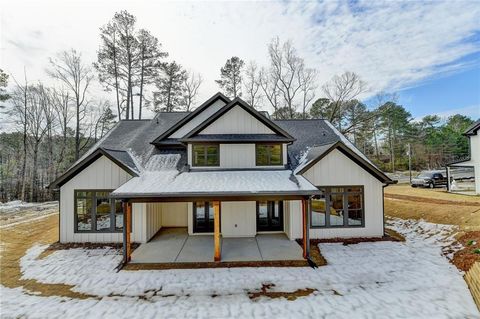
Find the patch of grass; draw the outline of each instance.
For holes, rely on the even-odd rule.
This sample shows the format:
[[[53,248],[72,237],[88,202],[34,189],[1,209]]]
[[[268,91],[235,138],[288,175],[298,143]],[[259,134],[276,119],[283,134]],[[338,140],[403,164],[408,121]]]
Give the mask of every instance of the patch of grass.
[[[317,289],[308,288],[302,289],[298,289],[292,292],[270,291],[276,285],[272,283],[264,283],[259,291],[248,292],[248,295],[251,300],[256,300],[261,297],[265,297],[273,299],[281,298],[285,298],[289,301],[293,301],[301,297],[305,297],[310,295],[317,291]]]
[[[467,243],[468,246],[471,246],[475,244],[475,241],[473,240],[469,240]]]
[[[480,254],[480,248],[478,248],[472,251],[476,254]]]
[[[81,299],[92,298],[99,299],[94,296],[89,295],[72,291],[73,286],[62,284],[46,284],[30,279],[21,279],[22,275],[20,267],[20,259],[25,255],[27,250],[35,244],[51,244],[58,241],[58,213],[41,219],[16,225],[11,227],[0,229],[0,238],[4,249],[0,250],[0,284],[6,287],[11,288],[23,287],[28,293],[38,295],[67,297]]]

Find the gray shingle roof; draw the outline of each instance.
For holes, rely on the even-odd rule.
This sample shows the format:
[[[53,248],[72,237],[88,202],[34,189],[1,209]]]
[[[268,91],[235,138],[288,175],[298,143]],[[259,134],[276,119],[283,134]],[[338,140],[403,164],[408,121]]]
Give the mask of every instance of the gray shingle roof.
[[[165,140],[165,145],[159,147],[152,145],[153,141],[171,128],[177,123],[188,116],[188,112],[167,112],[160,113],[150,120],[124,120],[119,122],[112,129],[72,166],[72,169],[98,149],[102,149],[107,152],[118,161],[133,171],[140,172],[154,154],[179,154],[180,158],[177,164],[177,169],[181,171],[185,168],[187,161],[187,156],[185,148],[172,148],[171,146],[181,145],[178,140]],[[312,159],[320,152],[335,143],[341,141],[359,156],[373,165],[370,161],[330,124],[325,119],[311,119],[307,120],[275,120],[271,122],[296,140],[288,148],[288,167],[293,170],[299,165],[301,160],[305,164],[306,157]],[[222,134],[221,137],[227,140],[233,140],[240,136]],[[244,133],[241,138],[254,140],[259,137]],[[200,134],[197,138],[205,137]]]
[[[283,129],[288,132],[296,139],[288,148],[289,163],[291,168],[295,168],[304,154],[312,147],[319,146],[336,142],[340,140],[340,138],[323,119],[309,119],[307,120],[275,120],[274,122]]]

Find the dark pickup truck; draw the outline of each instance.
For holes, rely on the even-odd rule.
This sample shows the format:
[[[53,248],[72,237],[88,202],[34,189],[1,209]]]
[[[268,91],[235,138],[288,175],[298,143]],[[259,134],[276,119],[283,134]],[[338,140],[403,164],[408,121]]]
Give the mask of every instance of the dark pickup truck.
[[[447,184],[447,179],[443,174],[442,172],[434,171],[422,171],[418,176],[412,179],[411,186],[414,187],[425,187],[434,188],[438,186],[446,186]]]

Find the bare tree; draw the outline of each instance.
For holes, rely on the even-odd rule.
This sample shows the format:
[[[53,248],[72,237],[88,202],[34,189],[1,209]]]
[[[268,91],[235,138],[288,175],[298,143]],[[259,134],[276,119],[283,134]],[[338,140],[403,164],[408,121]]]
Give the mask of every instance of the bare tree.
[[[262,68],[259,73],[259,78],[260,86],[267,100],[274,110],[274,114],[277,114],[279,109],[282,107],[279,105],[280,93],[278,87],[279,80],[271,71],[264,68]]]
[[[58,54],[56,59],[50,59],[51,69],[47,69],[47,73],[52,77],[62,82],[70,91],[74,100],[75,106],[75,117],[76,121],[75,130],[75,160],[79,159],[80,153],[81,120],[85,115],[87,102],[86,97],[87,91],[93,77],[90,67],[85,64],[82,60],[81,54],[73,49],[69,51],[64,51]]]
[[[66,154],[68,147],[68,143],[69,131],[72,131],[69,127],[70,122],[75,116],[75,111],[71,104],[71,99],[68,91],[64,87],[59,89],[52,89],[52,105],[55,110],[58,117],[58,126],[60,130],[61,139],[60,148],[59,152],[57,153],[56,160],[57,164],[55,167],[55,177],[57,177],[60,169],[63,169],[63,165],[66,161]]]
[[[300,74],[305,67],[303,59],[298,56],[295,49],[290,41],[288,41],[282,44],[277,36],[271,42],[268,46],[268,50],[270,59],[271,75],[274,79],[273,82],[277,82],[278,89],[284,101],[285,106],[288,108],[290,118],[294,117],[296,111],[296,107],[294,103],[296,95],[301,88],[301,84],[299,80]]]
[[[308,116],[306,111],[315,97],[315,91],[317,88],[316,82],[317,78],[317,74],[316,70],[307,68],[302,68],[299,73],[299,77],[300,89],[302,101],[302,116],[304,120]]]
[[[29,132],[29,137],[32,150],[32,175],[31,184],[30,201],[38,201],[38,161],[39,147],[48,129],[46,118],[46,110],[50,104],[50,99],[48,91],[41,83],[31,87],[30,101],[29,106],[27,109],[27,113]]]
[[[203,81],[202,75],[198,74],[197,74],[192,71],[188,71],[185,76],[183,86],[184,84],[184,103],[185,109],[188,113],[189,112],[198,94],[198,92],[199,88]]]
[[[341,75],[336,75],[327,83],[322,88],[323,92],[328,99],[332,102],[332,108],[328,120],[336,125],[341,132],[342,126],[342,120],[345,104],[347,102],[356,99],[361,94],[367,91],[366,83],[354,72],[346,72]]]
[[[248,104],[257,109],[259,101],[261,97],[260,90],[261,84],[260,73],[256,64],[254,61],[250,61],[245,71],[245,81],[244,83],[246,95],[246,100]]]
[[[28,134],[28,119],[27,110],[29,102],[29,88],[26,71],[24,68],[24,84],[19,84],[14,77],[14,81],[17,82],[12,95],[13,106],[11,114],[15,119],[16,122],[21,128],[23,152],[22,157],[22,163],[20,172],[21,188],[20,192],[21,196],[20,197],[22,201],[26,201],[26,170],[28,146],[27,147],[28,141],[27,142]]]

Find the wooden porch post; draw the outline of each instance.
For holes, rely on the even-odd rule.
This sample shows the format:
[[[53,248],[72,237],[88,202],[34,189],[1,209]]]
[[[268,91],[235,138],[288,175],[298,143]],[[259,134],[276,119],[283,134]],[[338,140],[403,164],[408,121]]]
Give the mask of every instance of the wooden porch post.
[[[302,215],[303,237],[303,257],[306,259],[310,254],[310,248],[309,231],[309,227],[310,221],[309,223],[310,205],[310,200],[308,199],[303,199],[302,202]]]
[[[221,259],[221,251],[220,230],[220,202],[218,201],[214,201],[213,203],[214,215],[214,261],[219,262]]]
[[[126,202],[124,207],[124,214],[125,222],[123,226],[124,227],[125,241],[124,246],[125,244],[125,261],[128,262],[131,260],[131,232],[130,234],[132,215],[132,203]]]

